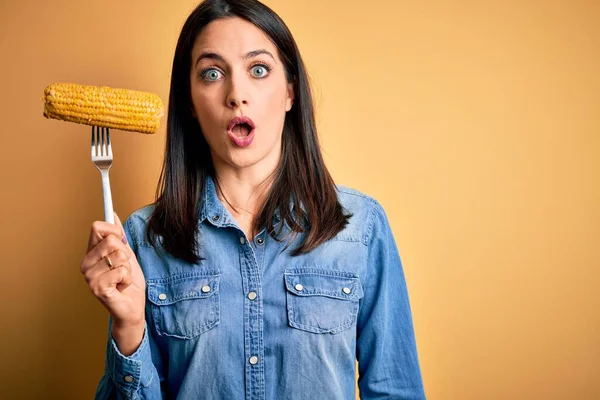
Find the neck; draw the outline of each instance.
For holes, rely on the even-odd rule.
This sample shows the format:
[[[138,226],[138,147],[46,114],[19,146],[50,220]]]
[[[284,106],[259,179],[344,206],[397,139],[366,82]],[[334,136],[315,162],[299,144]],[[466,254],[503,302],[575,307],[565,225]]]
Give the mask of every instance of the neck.
[[[281,157],[281,141],[278,141],[273,148],[264,158],[248,166],[241,167],[225,161],[213,153],[213,163],[218,196],[222,203],[237,213],[256,215],[260,210],[264,202],[265,197],[273,182]],[[239,161],[243,162],[244,157],[239,156]]]
[[[264,203],[267,194],[273,182],[275,171],[276,170],[265,172],[257,168],[243,168],[239,169],[225,168],[220,168],[215,165],[215,169],[216,175],[215,180],[218,198],[240,225],[249,228],[260,211]],[[252,232],[247,232],[248,236],[252,236]]]
[[[272,176],[267,176],[262,179],[250,179],[243,177],[244,174],[238,175],[221,174],[217,173],[216,179],[217,191],[217,195],[224,205],[236,214],[250,214],[253,216],[257,214],[262,206],[266,195],[272,183]]]
[[[265,201],[267,194],[273,183],[281,155],[280,151],[272,151],[267,157],[247,167],[235,166],[213,155],[213,162],[215,173],[215,180],[218,198],[231,214],[250,239],[253,235],[253,224]]]

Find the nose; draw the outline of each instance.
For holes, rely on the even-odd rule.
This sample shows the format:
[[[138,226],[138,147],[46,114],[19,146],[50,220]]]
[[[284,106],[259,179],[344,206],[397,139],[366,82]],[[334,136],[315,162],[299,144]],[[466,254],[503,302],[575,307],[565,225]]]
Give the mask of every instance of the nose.
[[[226,102],[227,106],[233,108],[240,107],[243,105],[248,105],[248,96],[245,83],[242,76],[237,76],[236,77],[234,73],[229,81],[228,92],[226,98]]]

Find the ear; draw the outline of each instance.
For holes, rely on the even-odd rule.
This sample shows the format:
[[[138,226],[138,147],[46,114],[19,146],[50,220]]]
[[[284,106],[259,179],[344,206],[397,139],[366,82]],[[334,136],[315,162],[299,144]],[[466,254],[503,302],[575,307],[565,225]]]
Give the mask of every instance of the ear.
[[[192,105],[191,109],[191,113],[194,119],[197,119],[197,115],[194,107]]]
[[[294,78],[294,82],[288,83],[286,105],[286,112],[291,110],[292,107],[294,102],[295,97],[295,93],[294,88],[295,79]]]

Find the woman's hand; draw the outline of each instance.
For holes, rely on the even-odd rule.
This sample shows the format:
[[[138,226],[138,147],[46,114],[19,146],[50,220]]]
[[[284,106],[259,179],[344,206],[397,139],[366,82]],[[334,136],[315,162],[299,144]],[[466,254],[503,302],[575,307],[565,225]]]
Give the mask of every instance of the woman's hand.
[[[112,316],[113,322],[112,334],[120,350],[132,354],[142,340],[145,321],[144,311],[145,307],[145,281],[143,273],[131,248],[129,247],[121,221],[115,213],[115,224],[96,220],[92,225],[87,252],[81,264],[81,270],[92,293],[102,304]]]

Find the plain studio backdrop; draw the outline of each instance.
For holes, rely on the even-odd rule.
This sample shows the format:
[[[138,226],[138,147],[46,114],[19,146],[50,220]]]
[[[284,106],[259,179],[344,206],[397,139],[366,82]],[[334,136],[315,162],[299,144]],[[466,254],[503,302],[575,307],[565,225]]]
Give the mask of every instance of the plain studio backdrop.
[[[319,132],[325,157],[336,181],[378,198],[388,213],[405,268],[425,386],[429,400],[511,399],[600,399],[600,263],[598,259],[600,243],[600,1],[519,1],[397,1],[267,0],[267,4],[283,17],[297,40],[313,81]],[[0,373],[2,399],[91,399],[104,367],[107,313],[90,293],[79,270],[92,220],[104,218],[100,176],[90,160],[89,127],[42,118],[44,86],[59,81],[154,91],[167,101],[173,51],[180,28],[197,0],[57,1],[3,0],[0,4],[1,157],[0,250],[1,288]],[[152,201],[163,155],[165,119],[158,133],[151,136],[113,130],[114,160],[111,176],[115,209],[121,217]]]

